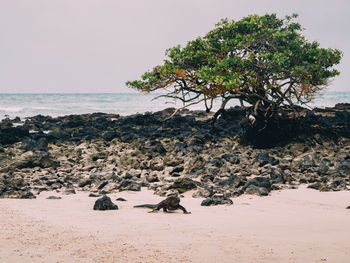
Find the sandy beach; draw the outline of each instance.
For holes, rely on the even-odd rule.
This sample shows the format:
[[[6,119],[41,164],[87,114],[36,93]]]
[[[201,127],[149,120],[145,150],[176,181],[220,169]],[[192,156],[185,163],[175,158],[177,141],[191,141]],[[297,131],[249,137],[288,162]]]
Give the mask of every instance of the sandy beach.
[[[235,198],[233,206],[200,207],[201,199],[192,198],[188,192],[180,202],[193,214],[185,215],[180,210],[172,213],[147,213],[148,209],[132,208],[137,204],[157,202],[163,199],[146,190],[139,192],[124,192],[108,195],[120,208],[116,211],[92,211],[95,198],[89,197],[87,192],[80,192],[75,195],[63,195],[61,200],[49,200],[45,198],[51,195],[62,196],[54,192],[43,192],[35,199],[28,200],[8,199],[0,199],[0,262],[219,262],[350,262],[350,210],[346,209],[350,201],[350,191],[332,192],[320,192],[302,187],[296,190],[286,190],[273,192],[267,197],[245,195]],[[114,201],[119,197],[126,198],[126,202]]]

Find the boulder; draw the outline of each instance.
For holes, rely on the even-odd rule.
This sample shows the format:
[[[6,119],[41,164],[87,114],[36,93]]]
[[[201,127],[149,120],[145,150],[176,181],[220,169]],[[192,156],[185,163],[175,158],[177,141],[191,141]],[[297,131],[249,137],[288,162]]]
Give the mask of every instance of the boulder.
[[[239,157],[236,156],[232,154],[230,154],[224,153],[226,154],[222,154],[221,157],[222,158],[228,162],[232,164],[239,164],[240,162],[240,161]]]
[[[258,162],[260,167],[261,167],[267,164],[275,165],[279,163],[278,159],[274,158],[275,157],[270,156],[268,152],[264,152],[256,154],[255,159],[256,162]]]
[[[118,206],[112,202],[110,198],[108,196],[104,195],[104,196],[96,200],[94,205],[93,210],[103,210],[101,211],[108,210],[118,210]]]
[[[113,131],[107,131],[102,134],[102,138],[107,141],[110,141],[117,137],[118,137],[118,133],[117,133]]]
[[[269,192],[269,190],[267,188],[263,187],[259,187],[255,185],[252,184],[250,185],[245,189],[245,193],[248,194],[262,196],[267,196]]]
[[[192,158],[188,160],[185,164],[185,172],[192,173],[197,171],[201,169],[205,166],[206,162],[204,158],[201,156],[197,156],[194,158]]]
[[[175,180],[173,184],[169,186],[168,190],[173,189],[177,190],[179,193],[183,193],[189,190],[193,189],[197,187],[196,183],[191,179],[189,178],[180,178],[176,180]]]
[[[127,191],[125,190],[134,191],[141,191],[141,184],[136,182],[132,180],[126,179],[123,179],[119,185],[119,190],[122,191]]]
[[[29,136],[29,130],[27,126],[25,125],[20,125],[22,126],[12,127],[4,127],[0,128],[0,143],[4,145],[9,144],[11,144],[19,141],[23,138],[27,136]]]
[[[222,158],[216,157],[214,157],[214,158],[210,160],[210,163],[214,166],[218,168],[222,167],[225,163]]]
[[[100,190],[106,186],[109,182],[107,181],[103,181],[97,188]]]
[[[87,185],[91,185],[92,184],[92,180],[89,178],[85,178],[81,180],[78,184],[79,187],[83,187]]]
[[[66,195],[75,194],[77,193],[75,192],[74,188],[68,188],[64,190],[62,194]]]
[[[137,169],[133,169],[133,168],[129,170],[126,174],[125,180],[126,179],[132,179],[130,178],[135,177],[140,178],[141,174],[141,170]]]
[[[146,175],[146,178],[147,182],[152,183],[154,182],[158,182],[159,180],[158,175],[156,173],[153,173]]]
[[[57,168],[60,164],[59,162],[55,160],[47,153],[35,154],[26,156],[25,158],[21,160],[17,163],[15,165],[18,169],[29,168],[39,167],[42,168]]]
[[[336,167],[337,172],[341,175],[344,176],[350,176],[350,164],[344,163],[341,164]]]
[[[324,162],[322,162],[318,165],[317,170],[318,175],[322,175],[326,174],[329,169],[328,165]]]
[[[233,201],[231,199],[227,198],[223,195],[214,195],[213,197],[209,197],[203,200],[201,204],[201,206],[205,206],[220,205],[224,205],[224,204],[228,205],[232,205],[233,203]]]
[[[21,197],[18,198],[23,199],[36,199],[36,197],[32,192],[28,191],[29,192],[26,192],[19,196]]]
[[[316,183],[309,184],[307,188],[313,189],[321,191],[327,191],[327,187],[328,188],[326,184],[319,182],[314,182]]]
[[[245,189],[249,187],[250,185],[254,185],[254,186],[266,188],[269,192],[271,188],[271,183],[269,178],[267,177],[258,176],[250,180],[246,183],[244,187]]]
[[[36,145],[36,149],[40,151],[47,151],[48,149],[48,140],[44,137],[42,137],[38,139]]]
[[[156,158],[150,161],[150,165],[149,165],[151,170],[156,171],[162,171],[164,168],[164,164],[163,160],[160,159],[160,158]]]

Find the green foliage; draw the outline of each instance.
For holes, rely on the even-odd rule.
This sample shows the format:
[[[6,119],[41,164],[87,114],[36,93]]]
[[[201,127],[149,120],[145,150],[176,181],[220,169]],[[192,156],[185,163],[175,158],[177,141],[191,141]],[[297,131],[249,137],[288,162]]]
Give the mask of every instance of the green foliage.
[[[326,86],[330,78],[337,76],[339,72],[332,67],[340,62],[342,54],[340,50],[320,48],[318,42],[308,42],[302,34],[302,26],[295,21],[297,15],[288,16],[282,19],[278,18],[275,14],[267,14],[262,16],[252,15],[237,21],[223,19],[209,32],[204,36],[188,42],[184,47],[176,46],[167,50],[163,65],[156,66],[153,70],[142,75],[141,80],[127,82],[128,86],[143,92],[149,92],[157,90],[166,90],[167,94],[161,96],[178,99],[184,102],[185,106],[205,102],[206,110],[211,110],[213,99],[222,99],[221,111],[225,108],[226,103],[232,99],[239,99],[250,104],[252,114],[256,116],[263,113],[265,118],[269,118],[282,105],[292,106],[298,103],[302,104],[311,101],[317,93]]]

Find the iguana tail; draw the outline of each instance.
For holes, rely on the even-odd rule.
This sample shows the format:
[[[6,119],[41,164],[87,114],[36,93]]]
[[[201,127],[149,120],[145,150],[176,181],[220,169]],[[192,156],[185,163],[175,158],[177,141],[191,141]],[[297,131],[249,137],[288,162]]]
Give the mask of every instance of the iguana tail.
[[[133,207],[136,208],[149,208],[153,209],[157,207],[156,206],[155,204],[142,204],[144,205],[138,205]]]

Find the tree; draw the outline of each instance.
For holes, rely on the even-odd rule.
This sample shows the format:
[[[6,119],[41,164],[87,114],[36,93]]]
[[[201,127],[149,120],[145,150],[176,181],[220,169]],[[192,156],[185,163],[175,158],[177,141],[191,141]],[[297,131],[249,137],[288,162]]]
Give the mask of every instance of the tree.
[[[253,121],[257,131],[265,128],[281,107],[289,107],[310,102],[317,94],[325,88],[331,78],[336,76],[340,73],[332,67],[340,62],[342,54],[340,50],[321,48],[317,42],[308,42],[302,34],[302,29],[300,24],[296,22],[297,14],[280,19],[274,14],[267,14],[262,16],[252,15],[237,21],[225,19],[218,23],[215,28],[205,35],[187,43],[183,48],[179,45],[167,50],[163,65],[158,65],[151,71],[144,73],[140,80],[130,81],[126,85],[143,92],[148,92],[165,89],[166,93],[160,96],[181,100],[185,107],[203,102],[207,111],[211,110],[214,99],[221,99],[221,106],[214,116],[214,120],[223,112],[228,101],[235,98],[247,103],[248,115]]]

